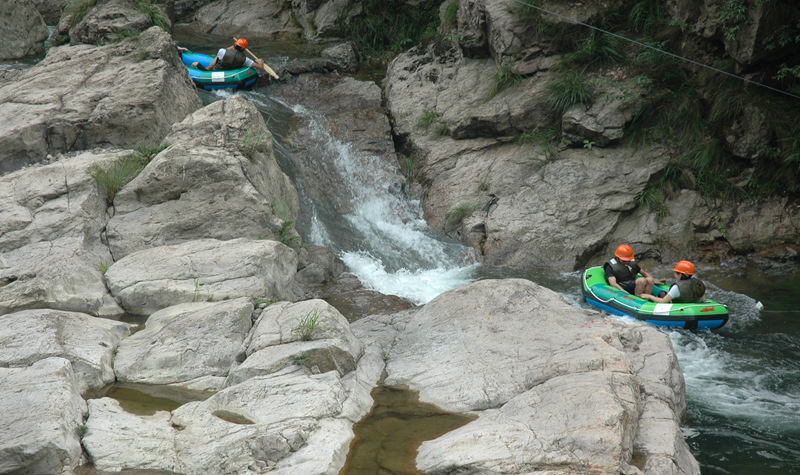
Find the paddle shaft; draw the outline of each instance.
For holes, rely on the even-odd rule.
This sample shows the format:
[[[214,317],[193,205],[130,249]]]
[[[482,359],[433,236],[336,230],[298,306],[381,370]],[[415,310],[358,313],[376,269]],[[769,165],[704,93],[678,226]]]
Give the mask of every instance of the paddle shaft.
[[[276,79],[279,79],[279,77],[264,61],[263,65],[266,72]],[[260,59],[247,48],[244,48],[247,53],[251,55],[254,60],[259,61]],[[238,38],[234,37],[234,41],[238,40]]]

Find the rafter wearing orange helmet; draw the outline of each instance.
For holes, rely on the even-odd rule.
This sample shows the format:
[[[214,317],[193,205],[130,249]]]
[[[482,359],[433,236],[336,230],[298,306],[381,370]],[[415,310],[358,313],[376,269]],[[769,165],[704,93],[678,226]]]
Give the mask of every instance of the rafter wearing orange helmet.
[[[647,293],[651,293],[655,282],[654,277],[642,269],[636,260],[631,246],[627,244],[621,244],[616,249],[614,253],[615,257],[604,264],[604,268],[606,279],[610,285],[624,291],[638,296]]]
[[[698,278],[694,277],[695,273],[695,267],[690,261],[684,260],[680,260],[672,270],[677,282],[670,286],[669,291],[664,295],[655,296],[647,294],[642,295],[642,298],[658,303],[699,303],[705,301],[705,284]]]
[[[249,46],[249,42],[244,38],[238,38],[233,45],[227,48],[220,48],[214,60],[205,68],[196,62],[191,65],[197,69],[210,71],[215,70],[230,70],[244,67],[246,68],[253,67],[261,70],[266,71],[263,61],[260,59],[254,61],[245,55],[245,51]]]

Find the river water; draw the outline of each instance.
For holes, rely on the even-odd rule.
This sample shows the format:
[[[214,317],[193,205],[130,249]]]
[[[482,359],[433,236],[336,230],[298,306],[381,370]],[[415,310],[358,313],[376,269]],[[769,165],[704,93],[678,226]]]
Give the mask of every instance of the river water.
[[[727,326],[713,333],[668,329],[661,330],[670,336],[686,380],[687,420],[684,434],[704,474],[800,474],[800,314],[794,298],[800,294],[800,267],[792,266],[761,269],[741,261],[717,266],[698,265],[698,274],[707,284],[709,297],[727,304],[732,318]],[[367,287],[423,304],[445,291],[481,278],[519,277],[501,269],[481,269],[462,245],[432,234],[423,220],[420,204],[390,190],[392,182],[402,181],[401,171],[357,154],[346,144],[334,140],[314,112],[270,98],[268,89],[241,92],[259,107],[275,137],[275,152],[282,167],[295,180],[291,164],[298,159],[282,141],[293,120],[313,129],[316,143],[314,156],[304,158],[322,162],[341,173],[338,182],[342,192],[351,194],[359,205],[345,215],[338,215],[323,203],[315,203],[303,194],[303,182],[295,182],[301,198],[301,215],[296,226],[306,242],[326,246],[336,252]],[[523,276],[557,291],[572,305],[589,308],[580,297],[580,272],[560,274],[527,275]],[[200,93],[206,103],[230,96],[231,92]],[[651,269],[657,277],[669,277],[669,267]],[[366,173],[355,173],[367,166],[376,167]],[[644,324],[627,318],[629,325]]]

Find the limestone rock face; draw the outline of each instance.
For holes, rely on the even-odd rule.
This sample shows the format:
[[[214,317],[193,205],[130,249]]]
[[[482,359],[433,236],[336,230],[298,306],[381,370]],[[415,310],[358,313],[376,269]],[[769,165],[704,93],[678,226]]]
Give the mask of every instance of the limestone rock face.
[[[0,60],[11,59],[17,59],[38,54],[44,52],[44,43],[49,35],[49,31],[42,16],[36,9],[34,3],[29,0],[10,0],[0,3],[0,42],[3,46],[0,56]],[[9,118],[12,116],[4,116]]]
[[[115,215],[109,220],[107,232],[109,247],[116,260],[136,251],[159,245],[179,244],[193,239],[210,238],[225,240],[243,237],[254,239],[277,239],[284,223],[296,221],[299,208],[297,193],[289,178],[281,171],[272,152],[272,135],[266,127],[264,120],[254,105],[240,96],[213,103],[174,125],[163,143],[173,145],[160,153],[136,178],[118,193],[114,201]],[[287,227],[284,232],[291,233],[293,227]]]
[[[0,363],[4,368],[26,367],[46,358],[62,358],[70,361],[74,373],[75,389],[81,394],[100,389],[116,380],[112,364],[112,360],[121,340],[130,334],[129,324],[93,317],[82,313],[47,310],[27,310],[4,315],[0,319]]]
[[[252,41],[257,38],[276,40],[302,36],[302,30],[292,18],[291,2],[262,2],[258,0],[222,0],[208,3],[197,11],[191,24],[191,30],[200,31],[206,34],[231,38],[232,36],[245,37]]]
[[[202,105],[170,38],[161,28],[155,27],[143,32],[139,37],[102,47],[83,45],[51,48],[43,61],[0,84],[0,116],[14,119],[0,122],[0,173],[7,173],[29,164],[44,161],[48,154],[92,148],[100,143],[134,147],[138,143],[154,144],[160,142],[173,124]]]
[[[477,420],[420,446],[417,465],[422,472],[461,471],[468,473],[534,473],[551,469],[556,473],[580,473],[588,465],[599,473],[638,473],[638,469],[654,468],[652,473],[699,474],[699,468],[681,434],[680,425],[685,417],[684,380],[668,336],[649,326],[631,326],[567,304],[560,295],[525,279],[484,280],[446,292],[419,309],[402,314],[369,317],[354,324],[354,333],[371,347],[381,347],[387,359],[386,385],[404,385],[419,392],[421,400],[450,411],[474,415]],[[645,459],[633,467],[633,452],[641,453]]]
[[[242,349],[242,344],[252,324],[251,318],[253,306],[249,298],[238,298],[219,302],[198,302],[175,305],[156,312],[148,318],[144,329],[123,341],[117,351],[114,366],[117,379],[120,383],[159,386],[169,386],[162,390],[170,399],[179,400],[207,397],[220,389],[227,374]]]
[[[156,247],[135,252],[116,262],[106,271],[106,281],[112,294],[130,314],[149,315],[158,310],[180,303],[203,301],[217,301],[241,297],[278,298],[292,301],[299,299],[300,291],[294,279],[296,271],[297,259],[295,252],[283,244],[273,241],[254,241],[242,238],[228,241],[209,239],[191,241],[178,245]]]
[[[15,368],[0,367],[0,473],[61,473],[65,470],[70,470],[81,464],[82,454],[80,431],[87,405],[80,395],[79,385],[69,360],[50,356],[25,367]]]
[[[133,152],[128,150],[112,152],[89,152],[78,154],[70,159],[44,166],[35,167],[0,176],[0,315],[23,309],[46,308],[87,313],[98,316],[117,316],[124,313],[107,291],[101,269],[111,264],[112,258],[101,237],[107,219],[104,193],[89,173],[94,167],[113,167]]]
[[[98,3],[88,11],[84,18],[69,30],[70,44],[91,44],[102,45],[117,41],[125,36],[144,31],[153,26],[153,21],[149,15],[140,11],[135,8],[135,2],[128,0],[111,0],[104,2]],[[163,23],[163,27],[166,31],[170,30],[171,25],[165,13],[160,11],[158,4],[153,4],[149,7],[159,12],[158,18]]]

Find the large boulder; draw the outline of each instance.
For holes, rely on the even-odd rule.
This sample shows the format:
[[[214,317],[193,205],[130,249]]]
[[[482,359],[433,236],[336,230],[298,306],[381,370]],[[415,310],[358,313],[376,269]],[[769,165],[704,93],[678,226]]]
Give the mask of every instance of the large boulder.
[[[363,345],[352,333],[346,319],[332,306],[323,300],[313,299],[295,303],[280,302],[270,305],[262,312],[245,342],[247,359],[239,365],[235,365],[226,381],[225,386],[236,384],[256,376],[275,373],[289,366],[299,364],[306,367],[313,373],[323,373],[335,370],[343,377],[355,370],[358,362],[364,352]]]
[[[137,2],[130,0],[108,0],[99,3],[89,10],[83,18],[68,31],[71,44],[91,44],[102,45],[119,41],[129,36],[135,36],[153,26],[159,26],[167,31],[172,27],[166,14],[157,3],[149,3]],[[59,28],[65,23],[61,22]]]
[[[95,317],[80,313],[49,310],[27,310],[0,316],[0,366],[9,368],[16,367],[26,367],[46,358],[57,357],[69,360],[75,375],[76,389],[82,394],[100,390],[115,380],[115,374],[112,368],[112,360],[120,341],[131,333],[128,324]]]
[[[0,3],[0,44],[4,45],[0,53],[0,60],[17,59],[38,54],[44,52],[44,43],[49,35],[49,31],[42,16],[36,9],[31,0],[8,0]]]
[[[106,273],[107,285],[112,294],[129,313],[140,315],[149,315],[161,309],[181,303],[208,301],[218,301],[242,297],[272,298],[295,301],[300,299],[301,292],[294,278],[297,265],[296,253],[290,248],[278,242],[263,240],[253,240],[241,238],[228,241],[205,239],[190,241],[182,244],[156,247],[135,252],[114,263]]]
[[[258,39],[266,39],[275,40],[302,37],[303,30],[293,17],[292,2],[263,2],[259,0],[221,0],[206,4],[195,13],[194,18],[190,25],[191,30],[200,33],[222,37],[242,36],[251,40]]]
[[[0,116],[12,119],[0,123],[0,173],[6,173],[31,163],[42,162],[52,153],[91,148],[98,144],[125,146],[157,143],[167,134],[172,124],[200,107],[201,103],[171,38],[161,28],[153,27],[138,37],[103,47],[85,45],[51,48],[45,60],[0,84]]]
[[[77,380],[69,360],[53,357],[35,362],[29,366],[14,368],[0,367],[0,473],[15,473],[58,474],[76,468],[82,461],[81,429],[87,408],[86,402],[81,398]]]
[[[49,165],[32,167],[5,175],[0,176],[0,315],[18,310],[34,308],[46,308],[87,313],[98,316],[119,316],[124,312],[110,295],[105,285],[103,271],[113,260],[101,237],[107,221],[105,194],[89,174],[95,167],[110,168],[123,161],[132,151],[123,150],[111,152],[85,152]]]
[[[162,396],[175,400],[202,399],[218,391],[235,360],[242,350],[242,344],[252,325],[253,304],[248,297],[218,302],[200,302],[179,304],[158,311],[149,316],[143,329],[121,343],[116,354],[114,369],[118,382],[125,384],[146,385],[157,388]]]
[[[379,346],[387,357],[386,385],[402,385],[419,392],[420,400],[450,411],[477,416],[476,420],[437,439],[421,444],[416,466],[424,473],[452,472],[479,473],[583,473],[588,466],[596,473],[638,473],[699,474],[699,467],[682,436],[680,424],[685,417],[684,380],[668,336],[649,326],[633,326],[605,318],[599,313],[569,306],[559,294],[524,279],[485,280],[445,292],[417,311],[389,316],[371,316],[354,324],[354,332],[371,346]]]
[[[177,244],[195,239],[210,238],[225,240],[244,237],[255,239],[281,239],[282,233],[290,235],[299,210],[297,191],[278,165],[272,151],[273,138],[255,105],[239,96],[216,102],[201,109],[174,126],[163,142],[173,144],[154,158],[138,176],[117,194],[114,200],[115,215],[109,220],[107,232],[109,248],[117,261],[133,252],[155,246]]]

